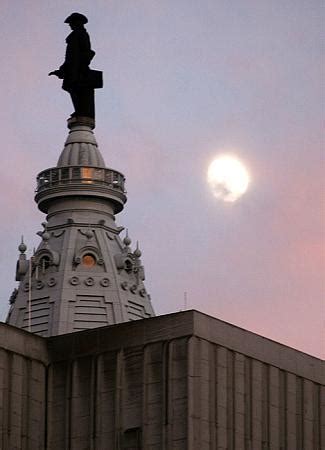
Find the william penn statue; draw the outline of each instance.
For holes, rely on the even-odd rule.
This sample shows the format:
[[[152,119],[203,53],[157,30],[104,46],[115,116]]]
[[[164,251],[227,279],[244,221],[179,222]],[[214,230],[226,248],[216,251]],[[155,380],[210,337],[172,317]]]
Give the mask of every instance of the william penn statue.
[[[66,18],[65,22],[71,27],[72,31],[66,39],[67,46],[64,63],[56,70],[49,73],[49,75],[55,75],[63,80],[62,88],[70,93],[74,109],[70,117],[86,117],[95,118],[94,89],[103,87],[102,71],[91,70],[89,67],[90,63],[95,55],[95,53],[91,48],[90,38],[84,26],[88,21],[87,17],[82,14],[75,12]]]

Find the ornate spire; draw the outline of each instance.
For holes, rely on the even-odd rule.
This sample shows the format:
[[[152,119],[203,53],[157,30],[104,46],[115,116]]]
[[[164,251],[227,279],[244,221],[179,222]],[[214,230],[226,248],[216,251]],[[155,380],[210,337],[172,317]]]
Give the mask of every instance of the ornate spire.
[[[32,259],[27,261],[25,253],[26,249],[23,239],[19,247],[20,255],[18,260],[16,278],[19,283],[19,289],[12,294],[11,307],[7,321],[11,324],[26,329],[41,335],[48,336],[149,317],[154,315],[150,300],[143,283],[145,276],[140,258],[141,252],[137,243],[136,250],[132,252],[128,230],[122,242],[119,235],[123,229],[115,224],[115,215],[122,210],[126,201],[125,178],[121,173],[106,167],[95,138],[91,119],[74,117],[68,121],[69,133],[56,167],[44,170],[37,177],[36,201],[40,210],[47,214],[47,221],[42,223],[43,230],[36,233],[41,237],[41,241]]]

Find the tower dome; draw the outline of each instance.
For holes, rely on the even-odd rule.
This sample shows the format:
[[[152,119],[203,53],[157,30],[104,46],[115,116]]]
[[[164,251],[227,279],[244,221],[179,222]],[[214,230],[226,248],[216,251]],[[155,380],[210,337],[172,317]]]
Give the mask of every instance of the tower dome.
[[[87,118],[71,118],[68,122],[68,127],[70,131],[58,161],[57,167],[75,166],[85,166],[105,168],[105,162],[99,150],[93,131],[93,121],[91,121]]]
[[[124,187],[125,179],[124,175],[117,171],[106,167],[104,160],[99,150],[93,131],[93,122],[87,118],[80,118],[74,117],[68,121],[68,127],[70,131],[60,156],[56,167],[50,168],[43,171],[37,176],[37,186],[35,198],[39,208],[42,212],[49,213],[49,208],[53,203],[53,199],[69,199],[77,197],[101,199],[106,205],[110,204],[114,214],[120,212],[123,208],[126,201],[126,192]]]

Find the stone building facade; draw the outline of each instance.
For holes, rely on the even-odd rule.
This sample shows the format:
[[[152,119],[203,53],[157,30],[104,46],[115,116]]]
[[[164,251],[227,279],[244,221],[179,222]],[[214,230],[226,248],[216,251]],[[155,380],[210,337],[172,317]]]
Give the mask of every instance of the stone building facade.
[[[35,335],[7,324],[0,324],[0,448],[4,450],[90,450],[323,450],[325,446],[325,411],[324,362],[318,359],[196,311],[188,311],[46,338]]]

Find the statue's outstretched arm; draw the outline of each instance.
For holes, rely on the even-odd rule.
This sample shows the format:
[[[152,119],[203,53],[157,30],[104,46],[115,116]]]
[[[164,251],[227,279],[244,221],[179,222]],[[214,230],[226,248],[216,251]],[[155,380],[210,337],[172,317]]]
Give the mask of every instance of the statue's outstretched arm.
[[[61,79],[63,79],[63,74],[61,70],[54,70],[56,71],[52,71],[47,75],[51,76],[54,75]]]

